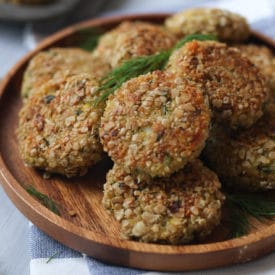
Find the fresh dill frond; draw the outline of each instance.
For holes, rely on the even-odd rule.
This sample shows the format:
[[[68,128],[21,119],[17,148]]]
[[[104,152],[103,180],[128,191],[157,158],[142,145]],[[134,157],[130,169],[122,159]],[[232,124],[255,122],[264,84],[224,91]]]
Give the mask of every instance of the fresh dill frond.
[[[229,201],[227,201],[228,208],[230,209],[229,218],[229,228],[230,226],[229,238],[237,238],[247,234],[249,230],[249,223],[247,215],[248,214],[241,209],[235,204]]]
[[[63,252],[61,251],[59,251],[55,253],[51,256],[50,256],[46,262],[47,265],[51,260],[52,260],[57,257]]]
[[[186,36],[182,39],[175,45],[173,49],[178,49],[185,45],[185,44],[194,40],[203,41],[208,41],[210,40],[217,41],[217,37],[215,35],[207,34],[191,34]]]
[[[259,170],[264,173],[266,174],[270,174],[275,172],[275,168],[271,166],[261,166],[257,168],[259,169],[257,170]]]
[[[84,50],[85,50],[90,52],[94,50],[98,44],[99,39],[103,32],[102,30],[94,28],[85,28],[78,31],[78,46]]]
[[[111,94],[117,89],[125,82],[130,79],[138,76],[144,74],[157,70],[160,70],[164,68],[170,55],[170,51],[165,51],[158,54],[147,56],[138,57],[124,62],[121,66],[118,67],[113,70],[102,79],[102,83],[98,91],[99,92],[103,92],[95,103],[96,105],[100,102],[105,100]]]
[[[247,212],[248,213],[252,216],[258,219],[265,217],[275,217],[275,201],[264,197],[257,194],[231,194],[226,197],[231,201],[238,205],[242,210]]]
[[[60,216],[60,212],[57,207],[54,201],[51,199],[46,195],[36,190],[33,186],[29,185],[30,186],[25,187],[26,191],[32,196],[36,198],[39,202],[54,213]]]
[[[104,77],[101,81],[101,85],[98,91],[100,94],[99,98],[96,100],[95,105],[99,104],[98,103],[107,99],[109,95],[119,88],[120,88],[123,83],[132,78],[157,70],[163,70],[172,52],[177,49],[181,47],[188,42],[195,40],[205,41],[208,40],[216,40],[216,36],[210,35],[195,34],[193,35],[189,35],[185,37],[181,40],[171,49],[153,55],[145,56],[134,58],[124,62],[118,67],[113,70]]]
[[[96,35],[98,36],[92,36],[87,38],[87,40],[82,43],[81,48],[84,50],[89,51],[93,51],[96,47],[97,46],[100,35]]]
[[[244,194],[230,194],[226,193],[226,200],[229,207],[230,212],[229,223],[231,228],[230,237],[239,237],[244,235],[248,233],[249,229],[249,216],[252,216],[257,219],[261,221],[265,218],[267,219],[271,219],[275,217],[275,201],[273,200],[257,194],[250,194],[252,193]]]

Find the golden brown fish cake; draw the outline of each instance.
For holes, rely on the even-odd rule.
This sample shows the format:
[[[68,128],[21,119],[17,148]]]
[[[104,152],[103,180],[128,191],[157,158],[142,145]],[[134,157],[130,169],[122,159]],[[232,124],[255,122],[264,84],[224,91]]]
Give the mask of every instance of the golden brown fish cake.
[[[162,27],[151,23],[136,21],[138,22],[129,22],[127,21],[122,23],[114,29],[106,33],[100,38],[99,43],[93,54],[97,56],[103,57],[106,62],[111,64],[112,68],[114,68],[122,64],[123,62],[132,58],[148,55],[151,55],[172,48],[176,42],[175,36]]]
[[[100,57],[93,57],[90,53],[78,48],[53,48],[46,51],[40,52],[32,58],[24,74],[22,86],[22,95],[26,98],[37,91],[40,87],[48,81],[54,78],[65,78],[68,76],[81,73],[86,73],[90,74],[94,77],[99,78],[103,77],[106,73],[110,71],[109,65],[105,64]]]
[[[103,206],[121,223],[121,230],[124,238],[138,240],[142,242],[156,242],[176,244],[187,243],[195,239],[200,239],[211,233],[211,232],[220,221],[221,211],[221,206],[224,200],[224,196],[220,191],[220,183],[215,173],[206,168],[198,159],[189,164],[183,169],[169,177],[152,179],[148,181],[141,181],[126,172],[118,165],[114,165],[113,169],[107,174],[107,181],[104,186]]]
[[[203,154],[209,165],[227,185],[237,188],[253,191],[266,190],[275,189],[275,122],[274,118],[267,117],[262,119],[250,129],[237,133],[232,133],[228,132],[221,127],[214,126],[212,130]]]
[[[248,44],[245,44],[241,45],[235,45],[241,52],[246,57],[259,68],[266,77],[270,87],[273,94],[275,94],[275,58],[272,52],[268,47],[261,45]]]
[[[102,157],[103,152],[98,133],[100,118],[104,109],[104,104],[102,103],[94,107],[93,103],[97,98],[97,91],[98,85],[97,81],[86,74],[82,74],[61,79],[49,81],[44,85],[30,97],[23,107],[20,113],[19,127],[17,131],[21,156],[27,165],[45,170],[49,172],[63,174],[69,177],[77,175],[84,175],[87,171],[88,167],[99,161]]]
[[[196,158],[200,153],[205,143],[208,133],[208,129],[211,115],[210,111],[202,93],[194,83],[170,73],[155,71],[154,72],[134,78],[125,83],[109,97],[104,114],[101,121],[100,136],[104,149],[114,161],[133,173],[144,173],[153,177],[160,176],[167,176],[180,169],[188,162]]]
[[[230,12],[225,10],[209,8],[194,8],[177,13],[167,18],[165,22],[165,25],[168,30],[180,37],[191,34],[212,34],[218,37],[219,40],[226,41],[244,41],[249,37],[250,33],[250,29],[248,24],[245,18],[235,13]]]
[[[213,112],[213,116],[216,121],[229,124],[231,128],[235,129],[241,127],[249,127],[255,123],[263,114],[262,110],[263,104],[268,98],[269,89],[266,84],[266,80],[257,67],[241,54],[238,49],[229,47],[225,44],[214,41],[193,41],[186,44],[172,54],[167,65],[167,70],[185,78],[191,79],[199,85],[209,100],[209,105]]]

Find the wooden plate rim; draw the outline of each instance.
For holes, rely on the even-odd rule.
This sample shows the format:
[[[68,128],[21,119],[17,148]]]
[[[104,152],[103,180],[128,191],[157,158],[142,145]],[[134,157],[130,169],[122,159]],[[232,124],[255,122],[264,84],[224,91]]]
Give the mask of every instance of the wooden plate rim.
[[[225,250],[240,249],[257,243],[264,239],[273,244],[266,251],[266,253],[275,250],[275,224],[269,226],[263,230],[255,232],[239,238],[208,244],[182,245],[178,246],[154,244],[149,244],[117,239],[112,237],[104,238],[102,234],[81,228],[62,218],[54,214],[30,196],[13,176],[6,165],[0,151],[0,177],[2,181],[3,188],[18,209],[40,228],[55,239],[55,231],[60,229],[65,233],[74,236],[79,239],[84,239],[96,244],[114,248],[123,249],[128,250],[130,246],[132,250],[139,253],[162,254],[167,255],[200,254],[210,252],[220,252]],[[29,53],[24,57],[11,69],[3,80],[0,86],[0,102],[10,81],[21,67],[25,65],[32,56],[39,51],[46,48],[82,28],[98,26],[102,24],[112,24],[117,23],[122,20],[133,20],[138,19],[142,20],[161,19],[170,14],[162,13],[164,14],[138,14],[123,16],[116,16],[108,18],[102,18],[93,20],[89,20],[65,29],[49,37],[39,44],[37,48]],[[275,48],[275,42],[269,38],[263,35],[253,31],[253,36],[257,37]],[[85,252],[76,243],[72,244],[65,238],[61,242],[70,247]],[[39,216],[40,222],[36,223],[35,221]],[[49,230],[50,224],[53,228]]]

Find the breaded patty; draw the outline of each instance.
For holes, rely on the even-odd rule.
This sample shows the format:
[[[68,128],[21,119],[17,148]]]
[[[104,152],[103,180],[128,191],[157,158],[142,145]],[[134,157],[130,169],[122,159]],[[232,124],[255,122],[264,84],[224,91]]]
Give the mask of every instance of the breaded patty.
[[[51,80],[44,85],[34,94],[30,97],[23,107],[20,113],[19,127],[17,131],[21,156],[27,165],[43,169],[50,172],[63,174],[68,177],[86,174],[88,167],[100,160],[103,152],[98,133],[100,118],[103,112],[104,104],[102,103],[94,107],[93,103],[97,97],[96,91],[98,87],[97,81],[86,74],[82,74],[56,80]]]
[[[180,37],[191,34],[212,34],[218,37],[219,40],[226,41],[244,41],[249,37],[250,33],[250,29],[248,24],[245,18],[239,15],[225,10],[208,8],[194,8],[177,13],[167,18],[165,22],[165,25],[168,30]]]
[[[269,92],[265,78],[256,66],[243,56],[238,49],[229,47],[225,44],[213,41],[193,41],[186,44],[172,54],[167,65],[167,70],[194,81],[203,89],[204,94],[208,97],[210,106],[213,112],[214,120],[229,124],[231,128],[235,129],[241,127],[249,127],[257,121],[263,114],[262,110],[263,104],[266,100]]]
[[[135,178],[116,165],[107,173],[107,181],[104,186],[104,191],[103,204],[107,210],[109,210],[120,223],[122,233],[125,238],[138,240],[144,242],[156,242],[176,244],[187,243],[195,239],[200,239],[211,233],[213,229],[220,221],[221,207],[224,197],[220,191],[220,183],[215,173],[206,168],[199,160],[195,160],[192,164],[188,164],[184,169],[174,174],[170,177],[151,179],[148,181],[141,181]]]
[[[268,47],[261,45],[247,44],[243,44],[245,45],[235,45],[235,47],[239,48],[242,54],[245,56],[260,69],[267,79],[271,89],[274,94],[275,94],[275,58],[272,52]]]
[[[101,56],[108,63],[114,68],[120,65],[125,61],[135,57],[150,55],[169,49],[176,43],[176,39],[173,34],[169,32],[162,27],[151,23],[141,22],[129,22],[127,21],[122,23],[117,27],[111,31],[107,32],[100,38],[99,43],[93,54],[96,56]]]
[[[153,72],[134,78],[125,83],[109,97],[105,111],[101,121],[100,136],[104,149],[115,162],[124,166],[126,170],[135,173],[144,173],[153,177],[160,176],[167,176],[184,167],[185,164],[198,156],[204,146],[206,138],[208,137],[208,129],[210,121],[210,111],[206,102],[202,94],[195,85],[187,80],[169,73],[158,71]]]
[[[245,131],[238,133],[229,133],[220,127],[213,127],[211,133],[204,151],[204,155],[209,165],[225,183],[234,187],[242,189],[254,191],[263,190],[275,189],[275,118],[273,115],[273,119],[269,118],[265,118],[260,121],[251,128]]]
[[[95,77],[100,78],[106,74],[110,70],[110,66],[103,62],[103,60],[99,57],[93,57],[90,53],[78,48],[53,48],[46,51],[41,52],[34,56],[30,62],[24,74],[22,86],[22,95],[26,98],[37,91],[40,87],[48,81],[54,78],[64,78],[71,75],[82,73],[86,73],[90,74]]]

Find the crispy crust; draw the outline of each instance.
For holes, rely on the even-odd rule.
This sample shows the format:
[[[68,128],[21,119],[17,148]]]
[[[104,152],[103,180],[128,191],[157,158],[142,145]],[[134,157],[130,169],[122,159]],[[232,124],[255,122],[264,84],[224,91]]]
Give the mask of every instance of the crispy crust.
[[[83,74],[62,79],[50,81],[44,85],[34,94],[29,99],[23,107],[20,113],[19,127],[17,133],[21,155],[27,165],[40,168],[50,172],[63,174],[68,177],[85,174],[89,166],[97,162],[101,159],[103,151],[99,140],[98,131],[101,116],[104,108],[104,103],[94,107],[93,102],[97,97],[96,90],[99,84],[88,75]]]
[[[110,66],[104,62],[100,57],[92,57],[91,53],[85,51],[77,48],[53,48],[46,51],[41,52],[34,56],[30,62],[24,74],[22,86],[22,93],[23,97],[27,98],[34,93],[44,84],[48,81],[54,78],[65,78],[71,75],[82,73],[87,73],[92,75],[93,77],[100,78],[106,74],[110,70]]]
[[[262,115],[262,106],[268,96],[268,89],[265,78],[256,66],[250,62],[247,58],[243,57],[238,49],[229,47],[225,44],[212,41],[192,41],[176,51],[172,54],[167,65],[167,70],[192,80],[202,87],[204,93],[209,99],[209,103],[216,121],[226,122],[231,128],[235,129],[241,127],[249,127],[257,121]]]
[[[245,18],[239,15],[225,10],[205,8],[194,8],[196,9],[191,9],[177,13],[167,18],[165,22],[165,25],[168,30],[180,37],[190,34],[211,34],[215,35],[222,41],[244,41],[249,37],[250,33],[250,29],[248,24]]]
[[[105,150],[114,161],[133,173],[144,173],[153,176],[166,176],[184,167],[186,163],[196,158],[200,153],[205,143],[208,133],[208,129],[210,121],[210,112],[208,106],[202,94],[194,84],[186,80],[165,72],[155,71],[155,72],[140,76],[125,83],[109,99],[101,122],[100,133],[100,138]]]
[[[212,130],[203,154],[207,160],[207,162],[212,169],[219,175],[224,182],[233,187],[253,191],[275,189],[275,122],[274,118],[266,117],[251,128],[240,133],[230,133],[220,127],[215,126]]]
[[[95,50],[93,54],[96,56],[100,56],[114,68],[120,65],[125,61],[135,57],[150,55],[166,50],[172,47],[176,43],[176,39],[173,34],[172,34],[160,26],[151,23],[141,22],[129,22],[127,21],[122,23],[114,29],[104,34],[100,39],[98,46]]]
[[[245,45],[235,45],[239,50],[240,48],[241,53],[246,57],[259,68],[266,77],[269,84],[271,90],[274,95],[275,95],[275,58],[272,52],[268,47],[261,45],[247,44],[243,44]]]
[[[125,172],[121,167],[114,165],[113,169],[107,174],[107,181],[104,186],[104,191],[103,204],[107,210],[109,210],[120,223],[123,237],[130,239],[135,239],[144,242],[156,242],[176,244],[187,243],[196,238],[200,239],[211,233],[214,227],[220,223],[221,207],[224,197],[220,191],[220,183],[215,173],[206,168],[199,160],[195,160],[192,164],[188,164],[185,169],[178,172],[167,178],[163,178],[151,179],[147,181],[142,181]]]

